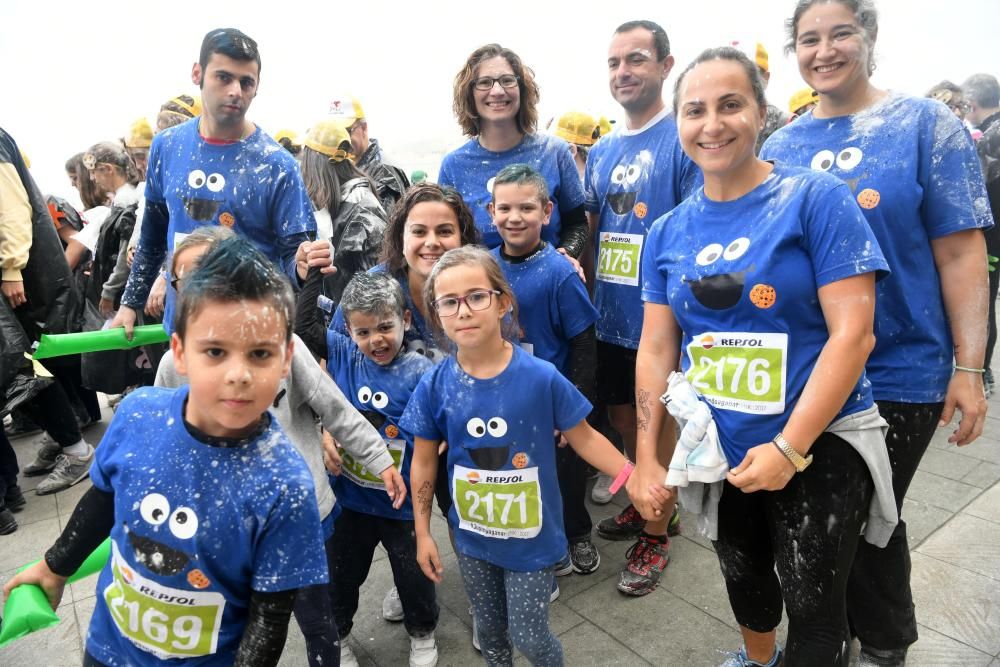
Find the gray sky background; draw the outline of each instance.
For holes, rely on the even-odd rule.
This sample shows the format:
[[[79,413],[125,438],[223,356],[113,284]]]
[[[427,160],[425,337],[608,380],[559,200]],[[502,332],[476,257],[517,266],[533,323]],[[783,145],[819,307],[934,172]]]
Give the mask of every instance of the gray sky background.
[[[237,27],[258,41],[263,61],[260,89],[248,116],[270,133],[286,127],[302,132],[325,114],[329,99],[339,94],[355,94],[363,103],[372,133],[406,172],[419,167],[435,175],[441,156],[463,141],[451,110],[452,80],[472,49],[494,40],[517,52],[534,71],[541,90],[541,123],[567,110],[581,109],[620,118],[622,112],[607,92],[606,52],[613,28],[626,20],[648,18],[665,26],[679,72],[700,50],[734,40],[763,42],[769,52],[772,75],[768,97],[784,109],[791,93],[803,86],[793,56],[783,56],[784,22],[795,6],[792,0],[735,0],[598,2],[548,2],[513,0],[503,2],[387,1],[311,3],[289,0],[278,2],[116,2],[62,4],[5,0],[0,3],[0,126],[12,134],[32,161],[32,172],[43,191],[76,198],[62,169],[66,158],[96,142],[123,136],[133,120],[144,115],[152,121],[161,103],[178,93],[198,91],[189,78],[204,33],[216,27]],[[881,0],[875,83],[880,86],[919,95],[944,77],[960,83],[978,70],[1000,75],[996,38],[1000,24],[1000,0],[951,0],[944,2]]]

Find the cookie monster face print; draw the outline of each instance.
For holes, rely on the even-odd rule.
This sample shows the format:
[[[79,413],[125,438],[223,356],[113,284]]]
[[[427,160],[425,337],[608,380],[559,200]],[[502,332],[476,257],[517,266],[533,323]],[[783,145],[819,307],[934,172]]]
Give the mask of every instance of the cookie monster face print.
[[[653,161],[652,154],[647,150],[642,150],[636,155],[614,167],[611,173],[609,189],[606,195],[607,202],[613,212],[620,216],[627,215],[634,211],[637,217],[644,218],[648,211],[648,204],[639,199],[649,184]]]
[[[188,174],[187,181],[190,190],[188,195],[182,198],[186,212],[193,220],[203,223],[214,222],[217,213],[226,200],[223,191],[226,185],[226,180],[223,174],[215,172],[207,174],[202,169],[195,169]],[[232,227],[233,221],[230,213],[229,224],[224,226]]]
[[[692,292],[700,304],[713,310],[724,310],[735,306],[743,295],[747,274],[755,269],[752,264],[748,269],[708,275],[688,282]],[[745,254],[751,245],[750,239],[741,237],[728,244],[725,248],[720,243],[712,243],[702,248],[695,258],[696,264],[700,267],[708,267],[719,263],[723,269],[726,262],[735,262]]]
[[[136,562],[158,575],[172,576],[181,572],[191,562],[191,557],[179,547],[194,537],[198,529],[198,517],[191,508],[181,506],[171,511],[170,503],[165,496],[159,493],[150,493],[141,500],[139,507],[139,517],[123,525]],[[170,546],[166,541],[170,541],[176,546]],[[154,539],[153,534],[162,539]]]
[[[480,468],[488,470],[498,470],[506,465],[510,448],[508,444],[499,444],[507,433],[508,429],[507,421],[500,417],[496,416],[486,419],[475,417],[469,419],[466,425],[466,432],[474,439],[465,443],[469,454],[475,464]]]
[[[810,167],[815,170],[830,172],[845,181],[863,209],[871,209],[876,207],[881,199],[880,191],[870,187],[862,187],[870,176],[862,164],[865,154],[859,146],[848,146],[835,151],[828,149],[821,150],[814,155],[810,162]]]

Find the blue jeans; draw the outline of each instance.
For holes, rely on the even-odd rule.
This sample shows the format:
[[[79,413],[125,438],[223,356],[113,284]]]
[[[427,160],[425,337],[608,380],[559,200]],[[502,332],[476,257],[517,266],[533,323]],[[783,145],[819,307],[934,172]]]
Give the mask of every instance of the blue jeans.
[[[513,666],[513,646],[517,648],[532,665],[546,667],[561,667],[563,663],[563,650],[560,642],[552,633],[549,626],[549,602],[554,574],[553,568],[527,572],[511,571],[485,561],[458,554],[458,561],[466,590],[473,608],[482,654],[489,666]]]

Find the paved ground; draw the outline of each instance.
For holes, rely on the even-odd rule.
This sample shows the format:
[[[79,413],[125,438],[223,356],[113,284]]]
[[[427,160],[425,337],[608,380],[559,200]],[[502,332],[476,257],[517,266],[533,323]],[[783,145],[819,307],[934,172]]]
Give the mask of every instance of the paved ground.
[[[1000,666],[1000,398],[993,398],[985,437],[961,450],[947,444],[944,429],[935,438],[912,485],[905,506],[913,558],[913,580],[921,638],[911,649],[909,665]],[[565,648],[567,665],[718,665],[721,649],[733,650],[739,641],[711,544],[693,533],[693,523],[685,519],[686,534],[671,541],[671,562],[657,591],[641,599],[626,599],[614,587],[628,544],[597,540],[603,561],[599,571],[587,577],[574,575],[560,579],[561,597],[552,607],[551,621]],[[70,587],[60,608],[61,624],[0,649],[0,665],[81,665],[82,644],[95,602],[93,579]],[[7,581],[17,566],[40,556],[58,535],[89,481],[62,493],[44,497],[28,494],[28,505],[17,517],[21,528],[12,535],[0,538],[0,581]],[[380,618],[381,599],[392,581],[387,562],[381,551],[362,592],[362,602],[350,640],[363,665],[406,665],[409,641],[401,624],[389,624]],[[471,618],[443,520],[435,514],[434,526],[444,558],[445,581],[439,588],[441,619],[436,633],[442,666],[482,664],[470,641]],[[303,641],[293,621],[281,665],[306,665]],[[33,457],[37,436],[13,441],[22,467]],[[594,522],[619,510],[625,502],[622,493],[610,506],[591,506]],[[88,440],[99,441],[104,424],[87,431]],[[27,493],[40,478],[26,478],[23,485]]]

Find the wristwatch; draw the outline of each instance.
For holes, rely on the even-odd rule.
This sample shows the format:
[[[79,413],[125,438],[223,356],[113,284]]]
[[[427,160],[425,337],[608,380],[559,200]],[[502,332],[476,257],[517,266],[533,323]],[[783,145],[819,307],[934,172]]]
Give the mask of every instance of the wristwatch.
[[[811,454],[803,457],[793,448],[790,445],[780,432],[773,438],[772,442],[793,465],[798,473],[802,472],[812,463],[813,457]]]

